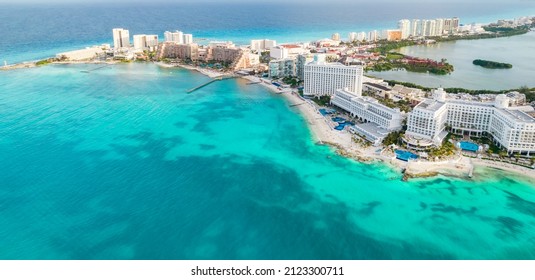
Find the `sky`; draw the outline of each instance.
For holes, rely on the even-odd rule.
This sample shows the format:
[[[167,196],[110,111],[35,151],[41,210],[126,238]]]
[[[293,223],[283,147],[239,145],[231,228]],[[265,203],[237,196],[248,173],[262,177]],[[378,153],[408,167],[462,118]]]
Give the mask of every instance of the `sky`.
[[[360,2],[367,3],[371,2],[368,0],[330,0],[328,1],[322,0],[247,0],[0,0],[0,3],[9,3],[13,4],[30,3],[48,4],[51,3],[69,3],[73,4],[80,3],[136,3],[148,3],[152,4],[156,2],[163,3],[198,3],[202,2],[211,3],[253,3],[272,3],[276,2],[285,3],[303,3],[303,4],[316,2],[317,3],[356,3]],[[392,2],[423,3],[427,3],[431,2],[436,3],[462,3],[467,1],[465,0],[412,0],[406,1],[384,0],[374,0],[374,2],[382,2],[380,3]],[[503,0],[470,0],[470,2],[475,3],[479,2],[482,3],[503,3]],[[507,0],[507,2],[514,3],[524,3],[535,2],[534,0]]]

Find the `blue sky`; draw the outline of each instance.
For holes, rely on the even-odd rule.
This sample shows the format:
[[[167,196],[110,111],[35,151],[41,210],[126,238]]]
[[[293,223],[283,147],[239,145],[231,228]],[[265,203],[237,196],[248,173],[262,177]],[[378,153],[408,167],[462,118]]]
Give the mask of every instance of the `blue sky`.
[[[0,0],[0,3],[10,3],[14,4],[21,3],[40,3],[44,4],[51,3],[125,3],[153,3],[157,2],[162,3],[197,3],[201,2],[211,3],[239,2],[250,3],[257,3],[261,2],[270,3],[276,2],[287,3],[302,3],[304,4],[313,2],[326,3],[325,0],[255,0],[192,0],[135,0]],[[374,0],[374,2],[379,2],[383,3],[388,2],[424,3],[432,2],[437,3],[462,3],[467,1],[465,0],[412,0],[406,1],[384,0]],[[350,3],[363,2],[370,3],[370,0],[329,0],[328,3]],[[471,0],[472,3],[477,2],[483,3],[502,2],[503,4],[503,0]],[[533,0],[509,0],[506,2],[526,3],[533,2]]]

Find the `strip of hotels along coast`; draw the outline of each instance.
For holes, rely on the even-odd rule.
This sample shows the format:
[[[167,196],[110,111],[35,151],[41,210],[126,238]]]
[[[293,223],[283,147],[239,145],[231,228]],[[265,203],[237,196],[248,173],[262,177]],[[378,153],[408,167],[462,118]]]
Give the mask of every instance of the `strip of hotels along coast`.
[[[336,32],[331,38],[307,43],[278,44],[275,40],[264,39],[251,41],[250,45],[238,46],[228,41],[212,41],[204,45],[194,42],[193,35],[177,31],[165,31],[164,41],[160,42],[157,35],[138,34],[133,36],[133,45],[131,45],[129,31],[122,28],[113,29],[113,49],[109,44],[76,51],[58,54],[55,60],[59,62],[106,63],[135,60],[156,61],[165,67],[180,66],[199,71],[212,77],[227,75],[240,75],[254,83],[258,83],[286,96],[306,117],[313,130],[321,130],[319,140],[337,147],[341,154],[360,159],[378,159],[402,168],[412,176],[428,176],[447,170],[472,176],[474,163],[496,167],[530,175],[534,178],[535,130],[535,109],[526,102],[526,95],[514,91],[501,94],[470,95],[448,93],[439,88],[429,92],[400,85],[392,86],[382,80],[364,76],[364,68],[381,55],[371,51],[382,43],[411,37],[423,39],[427,37],[470,34],[477,32],[483,32],[480,25],[474,25],[469,29],[459,26],[459,18],[435,21],[403,20],[399,22],[400,29],[365,33],[350,33],[348,42],[360,41],[363,45],[344,43]],[[503,20],[501,24],[519,24],[530,25],[535,22],[534,18],[522,18],[512,22]],[[496,161],[501,161],[501,165],[496,165]]]

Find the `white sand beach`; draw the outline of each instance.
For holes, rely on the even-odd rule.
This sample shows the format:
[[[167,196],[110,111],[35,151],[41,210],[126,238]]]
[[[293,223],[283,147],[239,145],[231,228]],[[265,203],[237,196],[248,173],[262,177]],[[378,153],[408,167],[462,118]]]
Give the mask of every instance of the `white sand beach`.
[[[519,174],[523,176],[529,178],[535,185],[535,169],[533,169],[512,164],[496,161],[485,160],[481,159],[473,158],[471,160],[475,167],[479,167],[494,168],[514,173]]]

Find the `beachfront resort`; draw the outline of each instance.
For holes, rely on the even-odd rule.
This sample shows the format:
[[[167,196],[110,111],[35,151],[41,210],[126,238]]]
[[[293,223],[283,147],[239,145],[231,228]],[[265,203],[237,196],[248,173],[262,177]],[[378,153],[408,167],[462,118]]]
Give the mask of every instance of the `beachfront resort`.
[[[524,173],[535,168],[535,94],[529,89],[498,92],[480,92],[476,94],[439,88],[431,89],[365,76],[367,70],[378,71],[396,69],[442,75],[455,70],[448,62],[406,56],[393,51],[400,47],[418,44],[426,45],[449,40],[478,39],[523,34],[535,25],[535,18],[524,17],[510,21],[503,20],[487,25],[475,24],[461,25],[458,18],[427,20],[399,20],[397,29],[349,33],[345,41],[337,32],[330,38],[304,43],[277,44],[275,40],[264,39],[252,40],[250,45],[239,46],[229,41],[211,41],[201,45],[202,40],[180,31],[166,31],[162,42],[157,35],[136,34],[131,45],[129,30],[122,28],[112,29],[113,47],[109,44],[58,54],[53,58],[37,62],[32,66],[50,63],[112,63],[136,61],[154,61],[165,67],[179,66],[197,70],[213,78],[242,77],[288,97],[291,103],[302,112],[318,142],[335,146],[341,154],[361,160],[377,159],[391,163],[417,176],[427,176],[432,170],[457,169],[471,176],[475,165],[486,165]],[[12,68],[29,66],[23,63]]]

